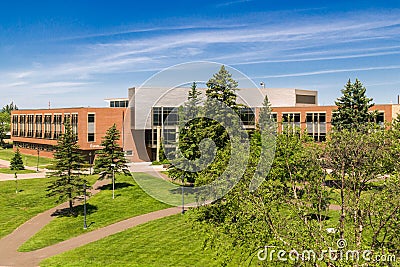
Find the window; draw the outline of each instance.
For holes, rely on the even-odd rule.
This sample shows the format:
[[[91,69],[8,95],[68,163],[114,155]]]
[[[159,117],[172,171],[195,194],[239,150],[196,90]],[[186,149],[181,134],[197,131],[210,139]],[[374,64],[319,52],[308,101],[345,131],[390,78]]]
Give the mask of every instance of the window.
[[[51,139],[52,135],[52,125],[51,123],[52,119],[52,115],[44,115],[44,125],[45,131],[44,138],[49,139]]]
[[[35,137],[38,138],[42,138],[42,115],[36,115],[35,118]]]
[[[88,114],[88,123],[94,123],[95,121],[95,114]]]
[[[162,126],[163,124],[168,125],[177,125],[179,121],[178,113],[178,109],[173,107],[153,107],[152,112],[152,125],[155,126]]]
[[[251,125],[255,125],[255,117],[254,110],[251,108],[243,108],[239,110],[239,115],[243,124],[247,126]]]
[[[51,122],[52,120],[52,116],[50,115],[45,115],[44,118],[44,122],[45,132],[44,136],[46,139],[50,139],[52,134],[51,129],[52,127]]]
[[[94,142],[95,140],[95,134],[93,133],[88,133],[88,142]]]
[[[174,145],[176,141],[176,130],[174,129],[164,129],[163,134],[163,142],[167,145]]]
[[[376,118],[376,123],[379,125],[383,126],[385,121],[385,113],[383,111],[379,111]]]
[[[19,116],[17,115],[13,115],[12,120],[12,134],[13,136],[17,136],[19,135],[18,126],[18,120]]]
[[[112,100],[114,101],[110,101],[110,107],[128,107],[129,101],[127,100]]]
[[[282,116],[282,129],[284,129],[289,126],[295,128],[296,127],[300,127],[301,117],[300,118],[300,113],[283,113]],[[292,129],[294,130],[296,129]]]
[[[300,113],[286,113],[282,114],[282,122],[289,123],[287,122],[296,123],[300,123]]]
[[[161,121],[162,115],[162,108],[160,107],[153,107],[152,114],[153,112],[152,118],[153,126],[160,126],[162,125]]]
[[[62,115],[54,115],[53,119],[54,131],[53,139],[58,139],[60,136],[62,132]]]
[[[33,137],[34,131],[34,115],[28,115],[27,118],[27,137]]]
[[[307,131],[308,135],[312,136],[314,140],[318,142],[325,141],[326,137],[326,113],[324,112],[310,112],[306,113],[306,123]]]
[[[314,95],[300,95],[296,94],[296,104],[316,104],[316,100]]]
[[[166,107],[164,108],[163,109],[163,120],[165,125],[177,125],[178,123],[178,109],[176,108],[170,107]]]
[[[19,136],[23,136],[21,137],[25,136],[26,131],[25,126],[26,115],[20,115],[19,126],[20,131]]]
[[[71,125],[73,134],[76,136],[77,139],[78,131],[78,114],[72,114]]]

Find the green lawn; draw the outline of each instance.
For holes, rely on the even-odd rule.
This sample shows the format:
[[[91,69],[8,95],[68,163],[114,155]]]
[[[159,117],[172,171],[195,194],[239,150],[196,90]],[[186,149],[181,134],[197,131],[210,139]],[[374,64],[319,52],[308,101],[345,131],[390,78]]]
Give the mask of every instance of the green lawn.
[[[19,193],[16,193],[16,181],[4,181],[0,182],[0,238],[10,233],[20,225],[37,214],[51,208],[56,205],[55,202],[55,198],[50,198],[46,197],[46,187],[50,180],[51,179],[32,179],[28,180],[18,180],[17,184]]]
[[[211,251],[202,249],[204,237],[203,234],[192,229],[191,225],[186,221],[185,216],[179,214],[146,223],[89,244],[42,261],[39,266],[144,266],[148,267],[153,266],[221,266],[221,262],[214,259],[216,255]],[[234,260],[231,266],[238,266],[238,263]]]
[[[25,166],[36,167],[37,165],[37,156],[22,154],[22,158]],[[11,161],[11,159],[14,155],[14,153],[13,149],[0,149],[0,159]],[[44,157],[39,157],[39,167],[43,168],[51,164],[52,163],[52,159]]]
[[[140,186],[147,193],[160,201],[167,203],[174,206],[178,206],[182,204],[181,187],[168,181],[142,173],[134,173],[134,179]],[[184,200],[185,204],[194,203],[195,201],[195,194],[185,194]]]
[[[92,230],[132,217],[169,207],[169,205],[159,202],[145,193],[136,183],[132,177],[121,176],[117,176],[116,191],[116,197],[113,201],[111,186],[109,186],[104,190],[88,200],[88,211],[87,222],[90,227],[86,230],[83,229],[83,217],[81,213],[75,217],[58,217],[47,225],[33,237],[20,247],[19,251],[30,251],[51,245]],[[78,207],[81,212],[83,208],[82,205]]]
[[[7,174],[15,174],[15,173],[19,174],[23,174],[36,173],[36,171],[30,170],[24,169],[26,170],[21,170],[15,171],[17,170],[11,170],[8,168],[0,168],[0,173]]]
[[[25,179],[16,181],[4,181],[0,182],[0,238],[10,233],[20,225],[36,215],[57,205],[55,202],[56,198],[52,197],[50,198],[46,196],[46,189],[52,178],[42,178],[40,179]],[[91,183],[92,183],[98,178],[95,176],[85,178]],[[16,185],[17,187],[18,193],[16,193]]]

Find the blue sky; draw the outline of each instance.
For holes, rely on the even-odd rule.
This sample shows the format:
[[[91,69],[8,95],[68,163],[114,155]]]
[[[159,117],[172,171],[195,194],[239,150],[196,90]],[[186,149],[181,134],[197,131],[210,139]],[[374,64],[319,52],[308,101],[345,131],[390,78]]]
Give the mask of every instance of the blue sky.
[[[292,87],[318,90],[320,104],[333,104],[347,80],[359,78],[367,88],[367,93],[378,103],[395,103],[400,90],[400,1],[267,1],[257,0],[181,1],[81,1],[0,1],[0,107],[13,100],[21,108],[46,108],[50,100],[52,107],[75,106],[105,106],[104,97],[126,97],[128,87],[139,86],[152,75],[169,66],[192,61],[212,61],[229,65],[244,73],[257,83],[264,81],[267,87]]]

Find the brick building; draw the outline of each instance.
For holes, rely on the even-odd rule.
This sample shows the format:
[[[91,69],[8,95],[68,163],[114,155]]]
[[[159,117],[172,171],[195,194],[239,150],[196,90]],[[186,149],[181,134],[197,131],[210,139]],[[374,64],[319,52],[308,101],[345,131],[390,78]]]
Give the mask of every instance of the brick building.
[[[51,157],[58,137],[63,131],[63,121],[68,117],[71,121],[73,130],[77,135],[79,145],[82,151],[90,161],[93,160],[95,150],[100,149],[101,138],[105,135],[107,129],[115,123],[121,134],[120,144],[123,149],[128,160],[136,162],[141,161],[157,160],[162,140],[168,144],[164,146],[164,150],[174,149],[177,136],[178,115],[176,107],[180,106],[187,98],[188,88],[180,87],[176,88],[130,88],[128,92],[128,98],[120,98],[106,99],[109,107],[97,108],[71,108],[53,109],[19,110],[12,112],[12,138],[15,147],[19,147],[22,153]],[[304,90],[289,88],[284,89],[258,88],[249,88],[238,91],[238,102],[244,104],[249,107],[241,110],[240,116],[246,129],[255,128],[257,118],[265,95],[269,97],[272,107],[273,115],[278,124],[278,130],[288,123],[298,126],[317,141],[324,141],[331,128],[331,118],[336,106],[318,106],[318,93],[314,90]],[[378,111],[377,123],[391,122],[400,111],[400,104],[375,105],[372,109]],[[199,89],[204,97],[205,89]]]
[[[66,119],[70,120],[73,132],[77,135],[78,144],[82,153],[88,157],[94,157],[94,151],[100,148],[100,143],[108,128],[115,123],[118,129],[123,130],[126,109],[122,108],[97,108],[84,107],[80,108],[41,109],[24,110],[24,109],[12,111],[11,119],[12,121],[11,130],[14,147],[18,147],[22,153],[34,155],[40,154],[40,156],[52,157],[55,145],[57,144],[57,140],[64,130],[63,124]],[[124,146],[124,135],[121,136],[120,145]]]

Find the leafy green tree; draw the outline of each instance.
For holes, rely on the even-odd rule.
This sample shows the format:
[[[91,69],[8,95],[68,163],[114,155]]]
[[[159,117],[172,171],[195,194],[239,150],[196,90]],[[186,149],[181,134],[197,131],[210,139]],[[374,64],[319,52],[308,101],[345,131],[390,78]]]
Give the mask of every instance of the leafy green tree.
[[[360,129],[344,130],[332,133],[327,145],[326,159],[328,168],[332,170],[331,175],[340,191],[339,203],[340,207],[339,232],[340,238],[346,239],[349,248],[354,249],[370,248],[384,252],[388,249],[399,252],[399,214],[400,209],[398,159],[399,154],[398,135],[398,129],[387,129],[372,125],[365,125]]]
[[[4,140],[5,139],[7,134],[10,130],[10,114],[7,112],[4,111],[0,112],[0,145],[3,146],[4,146],[5,143]]]
[[[320,163],[321,151],[305,136],[288,128],[282,133],[278,134],[276,147],[277,153],[271,171],[264,174],[265,179],[258,189],[252,192],[248,189],[257,167],[261,151],[261,137],[257,133],[252,136],[250,157],[249,164],[244,176],[235,187],[222,199],[210,205],[197,209],[192,216],[196,226],[200,225],[207,233],[206,247],[210,247],[222,252],[229,251],[236,255],[241,255],[241,261],[248,263],[257,255],[258,250],[266,245],[275,246],[279,249],[300,251],[304,248],[319,250],[332,245],[327,243],[327,235],[325,231],[329,200],[329,194],[323,187],[324,173]],[[230,260],[230,254],[220,253],[221,257],[227,254],[226,261]]]
[[[64,124],[65,131],[60,136],[55,147],[53,171],[48,174],[51,177],[57,177],[48,187],[48,196],[59,196],[58,202],[66,200],[69,202],[69,213],[74,215],[73,206],[73,202],[75,198],[83,194],[83,186],[86,181],[81,176],[81,171],[83,166],[84,160],[79,150],[79,146],[77,143],[77,139],[75,134],[73,134],[72,128],[68,119]]]
[[[338,108],[332,115],[332,124],[335,128],[340,129],[351,129],[356,128],[363,124],[374,121],[377,113],[368,110],[373,106],[374,106],[373,99],[366,96],[366,89],[358,79],[356,79],[355,83],[351,83],[350,78],[345,86],[341,91],[343,95],[340,98],[339,97],[335,103]]]
[[[19,150],[19,148],[17,148],[16,152],[15,152],[13,157],[10,162],[10,169],[13,170],[23,170],[25,169],[21,154]]]
[[[118,140],[120,140],[120,133],[115,124],[107,130],[106,134],[103,138],[101,144],[103,148],[97,152],[97,156],[95,162],[94,173],[99,174],[99,179],[109,178],[112,177],[113,171],[116,173],[123,173],[130,176],[130,172],[127,166],[127,161],[122,150],[122,149],[118,143]]]

